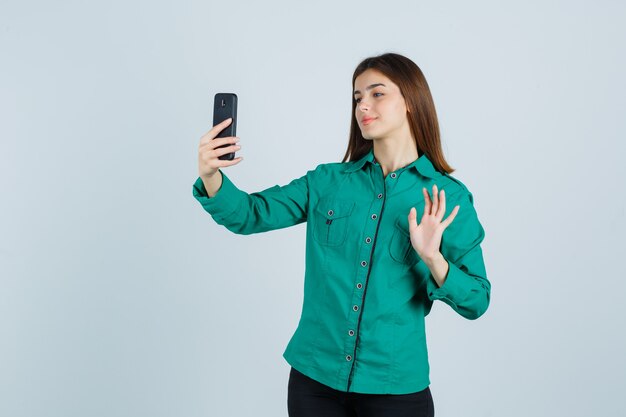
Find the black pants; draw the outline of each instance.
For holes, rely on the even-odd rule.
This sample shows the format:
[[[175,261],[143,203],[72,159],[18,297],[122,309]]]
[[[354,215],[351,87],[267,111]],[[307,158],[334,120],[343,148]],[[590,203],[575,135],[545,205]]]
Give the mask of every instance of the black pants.
[[[395,395],[391,394],[367,394],[338,391],[316,381],[303,374],[292,367],[290,372],[288,386],[288,412],[290,417],[434,417],[433,401],[429,387],[421,391],[415,393]]]

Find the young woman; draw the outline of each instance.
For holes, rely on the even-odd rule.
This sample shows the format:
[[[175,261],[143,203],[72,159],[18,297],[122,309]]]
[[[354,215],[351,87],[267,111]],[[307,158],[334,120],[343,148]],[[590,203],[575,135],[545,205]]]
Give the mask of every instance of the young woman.
[[[347,151],[342,162],[321,164],[288,184],[249,194],[237,188],[220,169],[240,162],[242,157],[226,162],[217,157],[240,149],[237,137],[213,139],[229,124],[229,120],[215,126],[201,138],[199,148],[199,177],[192,188],[194,196],[217,223],[238,234],[259,233],[307,222],[306,261],[303,308],[299,324],[283,355],[291,367],[288,388],[288,410],[291,417],[326,416],[434,416],[431,392],[424,320],[435,300],[441,300],[466,319],[476,319],[488,309],[491,285],[487,278],[481,249],[484,233],[473,205],[473,194],[457,179],[449,175],[454,171],[444,159],[435,109],[428,85],[419,67],[409,59],[398,54],[388,53],[363,60],[354,71],[351,128]]]

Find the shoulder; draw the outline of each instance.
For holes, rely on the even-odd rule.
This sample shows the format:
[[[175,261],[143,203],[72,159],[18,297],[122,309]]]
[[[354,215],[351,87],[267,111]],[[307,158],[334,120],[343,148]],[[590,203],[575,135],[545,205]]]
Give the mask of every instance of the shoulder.
[[[442,173],[436,182],[440,188],[445,190],[446,196],[455,201],[469,200],[469,202],[473,204],[473,197],[472,193],[466,185],[459,179],[447,173]]]
[[[353,162],[334,162],[322,163],[317,166],[317,169],[319,169],[323,170],[327,172],[342,172],[354,164],[355,162],[351,161]]]
[[[322,163],[318,164],[314,169],[309,170],[307,174],[313,179],[319,180],[323,180],[332,179],[341,176],[345,174],[345,170],[350,167],[353,162],[331,162],[329,163]]]
[[[442,176],[442,182],[446,182],[445,191],[446,189],[446,213],[450,213],[458,204],[459,210],[453,222],[446,228],[448,236],[455,236],[455,239],[465,239],[474,243],[479,242],[485,237],[485,231],[479,219],[472,192],[461,180],[445,172]]]

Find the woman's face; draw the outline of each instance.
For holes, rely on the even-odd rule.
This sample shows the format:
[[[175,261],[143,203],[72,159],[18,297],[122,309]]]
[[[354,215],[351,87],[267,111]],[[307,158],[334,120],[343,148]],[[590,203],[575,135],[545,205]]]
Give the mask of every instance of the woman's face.
[[[367,69],[355,79],[354,92],[354,98],[356,102],[355,111],[355,116],[363,137],[367,139],[380,139],[399,136],[410,130],[408,124],[406,102],[397,85],[379,71],[372,69]]]

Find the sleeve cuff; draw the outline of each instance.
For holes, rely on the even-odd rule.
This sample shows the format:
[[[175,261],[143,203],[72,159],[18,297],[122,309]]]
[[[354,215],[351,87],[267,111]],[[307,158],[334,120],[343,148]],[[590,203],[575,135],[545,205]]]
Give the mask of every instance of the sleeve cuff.
[[[193,185],[193,197],[201,204],[203,208],[215,218],[225,218],[234,213],[239,207],[246,195],[246,193],[236,187],[224,173],[220,170],[222,177],[222,183],[216,194],[212,197],[208,196],[207,192],[202,180],[199,176]]]
[[[462,271],[453,263],[447,260],[449,267],[447,275],[443,285],[439,288],[431,273],[429,277],[427,284],[428,298],[434,300],[446,299],[456,304],[461,302],[468,296],[468,289],[472,288],[473,279]]]

